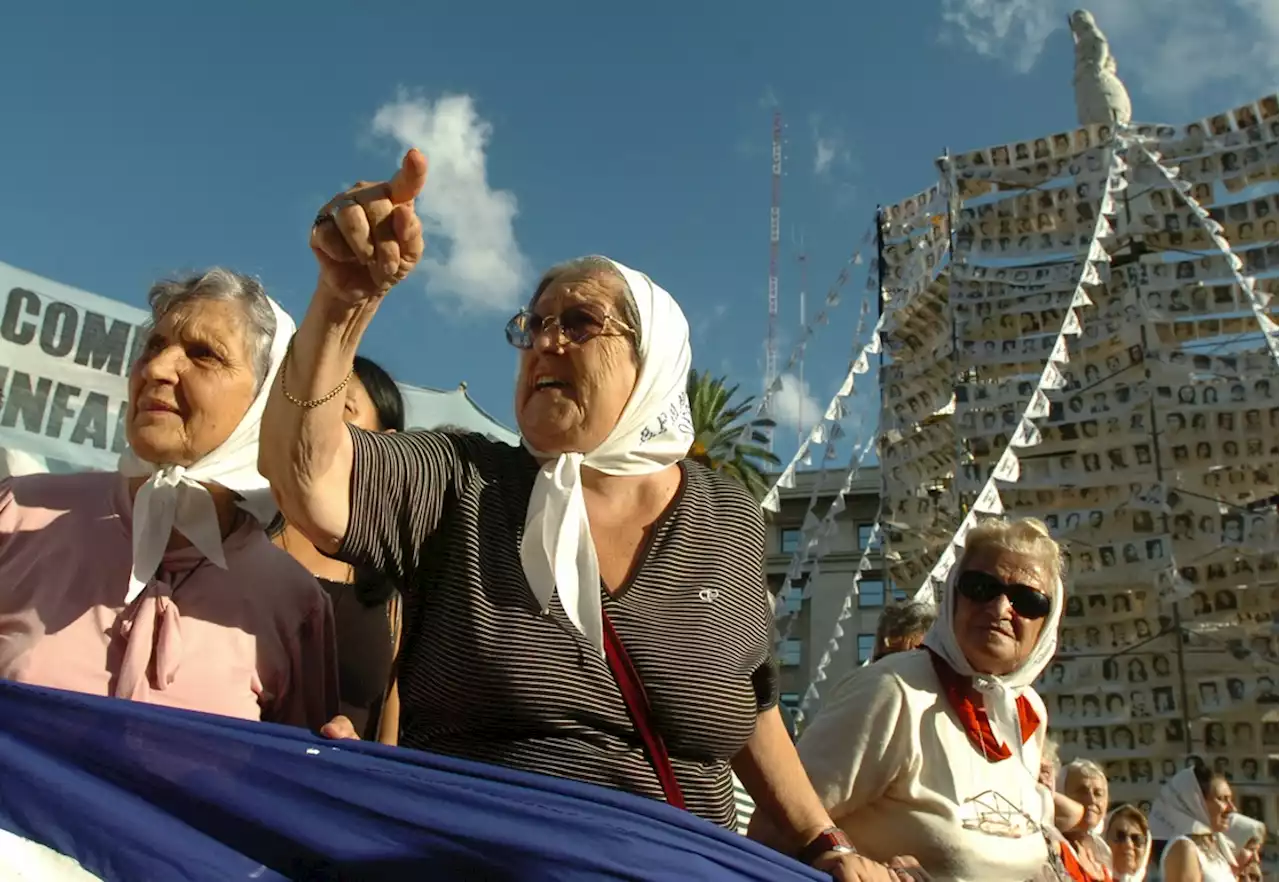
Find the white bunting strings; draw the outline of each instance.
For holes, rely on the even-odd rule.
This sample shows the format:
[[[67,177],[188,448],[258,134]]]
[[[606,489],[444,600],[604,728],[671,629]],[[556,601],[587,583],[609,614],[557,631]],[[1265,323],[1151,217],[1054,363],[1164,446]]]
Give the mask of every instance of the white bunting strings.
[[[1005,511],[998,487],[999,483],[1016,483],[1021,475],[1017,448],[1031,447],[1040,443],[1040,431],[1035,422],[1049,416],[1050,403],[1045,391],[1062,388],[1061,366],[1069,363],[1067,337],[1080,334],[1082,330],[1076,309],[1093,304],[1085,288],[1103,282],[1098,267],[1110,263],[1110,257],[1101,242],[1113,232],[1108,217],[1114,216],[1116,207],[1114,194],[1128,185],[1123,175],[1127,167],[1121,155],[1123,144],[1118,142],[1108,151],[1109,172],[1106,186],[1102,194],[1091,239],[1086,249],[1073,296],[1037,384],[1009,442],[958,528],[915,594],[914,599],[919,602],[934,602],[970,531],[981,515],[1000,515]]]
[[[879,518],[873,525],[847,591],[843,599],[830,637],[815,669],[814,677],[807,687],[793,716],[793,724],[798,727],[806,717],[808,709],[821,698],[820,684],[827,679],[826,671],[840,649],[842,639],[845,635],[843,623],[852,617],[854,607],[860,594],[860,584],[863,573],[873,568],[871,557],[872,551],[880,546],[882,531],[881,523]]]
[[[1265,302],[1255,287],[1256,278],[1242,274],[1243,261],[1232,251],[1230,243],[1222,236],[1223,228],[1192,195],[1192,184],[1181,179],[1179,169],[1162,164],[1160,155],[1151,149],[1142,141],[1123,131],[1118,136],[1125,148],[1136,147],[1177,193],[1185,206],[1193,212],[1230,268],[1238,286],[1245,294],[1255,318],[1273,358],[1280,364],[1280,327],[1267,316]]]
[[[855,377],[867,373],[870,367],[869,356],[881,352],[881,341],[880,332],[884,325],[886,313],[882,313],[872,331],[870,338],[861,348],[851,362],[845,377],[836,393],[832,397],[821,419],[815,424],[763,499],[761,505],[766,511],[777,512],[780,507],[779,490],[795,487],[795,471],[808,454],[811,445],[818,443],[827,443],[842,436],[843,430],[841,426],[849,410],[845,402],[854,395],[856,388]]]
[[[754,415],[746,423],[740,443],[744,443],[750,439],[752,421],[767,416],[769,407],[775,394],[783,388],[782,377],[794,370],[803,355],[808,344],[814,337],[819,327],[829,324],[831,314],[842,304],[842,291],[852,275],[854,267],[864,265],[863,249],[871,243],[874,229],[873,225],[864,232],[858,246],[849,258],[826,294],[824,306],[803,328],[796,343],[793,347],[786,363],[779,371],[777,376],[768,378],[769,383],[755,409]]]
[[[841,484],[820,521],[815,514],[816,503],[812,499],[801,529],[801,535],[788,567],[779,597],[783,599],[796,589],[794,583],[803,576],[804,580],[800,595],[802,600],[812,598],[814,580],[821,573],[821,559],[829,548],[831,538],[838,528],[837,517],[846,508],[845,497],[851,492],[852,486],[871,451],[875,449],[876,435],[874,431],[863,443],[855,445]],[[775,616],[780,626],[777,644],[780,648],[789,635],[798,616],[796,611],[787,610],[784,604],[782,613]]]

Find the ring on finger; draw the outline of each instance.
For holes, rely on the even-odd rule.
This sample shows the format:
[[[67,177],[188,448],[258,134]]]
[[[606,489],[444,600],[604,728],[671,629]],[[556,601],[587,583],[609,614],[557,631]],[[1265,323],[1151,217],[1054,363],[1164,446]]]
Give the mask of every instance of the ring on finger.
[[[317,216],[312,226],[318,226],[327,221],[333,220],[335,215],[344,208],[360,204],[355,198],[348,196],[344,196],[331,201]]]

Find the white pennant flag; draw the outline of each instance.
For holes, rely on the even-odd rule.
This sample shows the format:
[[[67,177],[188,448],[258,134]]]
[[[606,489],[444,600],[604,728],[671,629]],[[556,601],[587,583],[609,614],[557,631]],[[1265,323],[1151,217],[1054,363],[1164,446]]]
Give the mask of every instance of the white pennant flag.
[[[1068,351],[1064,335],[1060,334],[1057,338],[1049,357],[1051,361],[1065,364],[1069,362]]]
[[[1007,483],[1014,483],[1020,478],[1020,465],[1017,455],[1010,449],[1006,449],[994,469],[992,477],[997,480]]]
[[[1077,287],[1074,293],[1070,306],[1072,308],[1080,308],[1093,305],[1094,302],[1082,287]]]
[[[1078,317],[1074,309],[1068,309],[1063,325],[1061,333],[1072,335],[1079,335],[1082,330]]]
[[[1004,506],[994,482],[985,485],[983,489],[973,504],[973,510],[998,516],[1004,513]]]
[[[1040,387],[1033,392],[1031,401],[1025,413],[1025,417],[1033,419],[1042,419],[1048,417],[1050,410],[1050,404],[1049,400]]]
[[[1020,422],[1018,428],[1010,442],[1011,446],[1022,447],[1032,447],[1040,444],[1042,440],[1040,430],[1028,419],[1024,417]]]
[[[1060,370],[1053,361],[1047,362],[1039,384],[1040,389],[1056,390],[1061,389],[1065,386],[1066,381]]]

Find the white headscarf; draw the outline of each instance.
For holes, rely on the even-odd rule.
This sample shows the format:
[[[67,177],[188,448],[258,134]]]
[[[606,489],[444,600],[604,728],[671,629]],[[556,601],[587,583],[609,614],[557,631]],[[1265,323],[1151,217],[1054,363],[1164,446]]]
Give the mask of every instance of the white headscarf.
[[[582,489],[581,470],[585,466],[610,475],[641,475],[654,473],[686,457],[695,437],[687,393],[691,355],[688,321],[672,297],[643,274],[611,260],[630,288],[640,320],[639,373],[634,391],[613,430],[599,447],[588,453],[565,453],[546,462],[538,472],[529,503],[521,548],[523,571],[542,610],[548,610],[553,593],[557,595],[569,619],[602,655],[604,651],[599,566],[589,526]]]
[[[1062,611],[1064,590],[1060,580],[1051,586],[1050,611],[1044,620],[1036,642],[1026,659],[1011,674],[995,675],[976,672],[965,655],[955,634],[956,583],[962,571],[961,566],[966,555],[961,553],[952,568],[945,585],[937,619],[923,640],[923,644],[944,659],[957,674],[971,678],[974,687],[981,695],[996,740],[1004,742],[1029,772],[1033,783],[1039,779],[1040,751],[1036,739],[1023,743],[1016,699],[1023,697],[1029,701],[1043,725],[1047,725],[1048,714],[1043,702],[1032,686],[1056,653],[1058,629]]]
[[[1180,837],[1212,834],[1212,830],[1203,794],[1193,769],[1188,766],[1166,781],[1152,807],[1149,817],[1149,822],[1152,838],[1171,841]]]
[[[277,510],[268,482],[257,470],[261,418],[273,383],[295,329],[294,321],[269,297],[276,321],[267,374],[253,402],[227,440],[189,467],[147,463],[128,448],[119,459],[119,472],[130,477],[150,476],[135,495],[132,516],[133,563],[126,603],[132,603],[156,573],[175,528],[210,561],[225,570],[226,564],[216,510],[211,495],[201,482],[215,483],[239,494],[241,507],[265,525],[273,518]]]

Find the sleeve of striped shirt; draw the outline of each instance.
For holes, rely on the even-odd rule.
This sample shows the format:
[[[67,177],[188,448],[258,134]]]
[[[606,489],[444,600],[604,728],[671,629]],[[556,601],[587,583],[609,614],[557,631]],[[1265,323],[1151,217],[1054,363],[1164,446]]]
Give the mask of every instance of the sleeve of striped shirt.
[[[423,545],[439,524],[449,498],[456,496],[456,484],[467,471],[458,434],[433,432],[376,433],[349,426],[353,447],[349,522],[338,557],[352,565],[376,570],[400,586],[411,584],[420,564]]]

